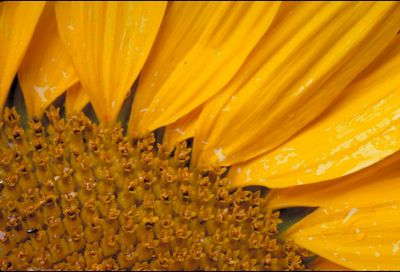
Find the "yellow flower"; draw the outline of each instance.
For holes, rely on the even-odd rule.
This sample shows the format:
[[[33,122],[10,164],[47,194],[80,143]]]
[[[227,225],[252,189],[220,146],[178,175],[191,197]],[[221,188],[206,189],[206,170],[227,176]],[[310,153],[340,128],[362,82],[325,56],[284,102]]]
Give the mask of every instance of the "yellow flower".
[[[400,270],[400,198],[395,190],[400,176],[398,168],[400,143],[400,3],[394,2],[127,2],[0,2],[0,107],[16,106],[30,116],[28,124],[12,109],[5,109],[1,130],[0,209],[0,264],[2,269],[173,269],[271,269],[338,268]],[[312,207],[317,208],[278,235],[279,209],[288,212],[291,207]],[[92,123],[81,111],[91,114],[100,124]],[[270,188],[265,198],[265,189],[254,192],[255,185]],[[20,106],[19,92],[23,94],[25,108]],[[61,112],[50,105],[59,105],[64,97]],[[313,260],[307,250],[319,257]]]

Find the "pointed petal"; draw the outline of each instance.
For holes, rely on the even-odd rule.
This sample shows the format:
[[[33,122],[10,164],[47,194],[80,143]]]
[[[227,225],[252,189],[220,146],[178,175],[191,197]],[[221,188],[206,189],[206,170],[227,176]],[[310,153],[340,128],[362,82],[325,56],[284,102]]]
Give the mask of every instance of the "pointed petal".
[[[400,234],[399,230],[400,226],[400,202],[387,205],[364,207],[365,208],[331,209],[320,208],[304,218],[289,229],[284,235],[294,240],[295,243],[305,248],[326,259],[345,267],[356,270],[400,270]]]
[[[283,18],[277,18],[277,22],[272,26],[233,80],[226,88],[229,94],[219,113],[207,127],[203,126],[201,120],[211,117],[205,110],[199,120],[199,127],[204,131],[200,137],[197,133],[194,145],[194,159],[199,166],[216,164],[229,165],[248,160],[273,149],[287,140],[318,116],[342,93],[347,85],[370,63],[377,57],[396,35],[400,21],[400,9],[398,3],[381,3],[328,2],[316,6],[312,3],[301,3],[294,9],[282,14]],[[208,145],[201,145],[201,141],[207,141]]]
[[[181,118],[177,121],[166,127],[163,140],[163,146],[167,148],[168,150],[172,150],[176,144],[194,136],[194,131],[196,122],[201,112],[202,107],[200,106],[185,116]]]
[[[357,80],[344,91],[345,95],[341,97],[330,110],[318,120],[291,140],[275,150],[250,161],[233,167],[242,169],[241,173],[231,177],[234,185],[251,184],[263,185],[273,188],[279,188],[312,183],[337,178],[355,172],[379,161],[400,149],[400,83],[398,79],[400,75],[400,38],[399,35],[380,57],[363,73],[362,77]]]
[[[166,6],[166,2],[115,2],[111,1],[99,2],[67,2],[61,1],[56,3],[56,12],[58,27],[61,37],[68,51],[72,57],[80,79],[100,120],[105,121],[114,121],[129,90],[141,69],[147,57],[159,28]]]
[[[78,77],[73,66],[71,58],[66,52],[58,34],[53,3],[48,2],[46,5],[40,18],[32,39],[18,72],[19,81],[23,92],[28,114],[32,116],[41,116],[46,108],[59,96],[78,81]]]
[[[280,3],[244,2],[173,2],[168,9],[158,38],[142,73],[136,94],[130,120],[129,133],[135,137],[146,132],[172,123],[190,112],[219,91],[231,78],[237,71],[255,45],[269,26],[278,10]]]
[[[335,180],[306,185],[292,187],[288,188],[271,190],[268,196],[268,207],[276,209],[299,206],[342,208],[345,206],[359,207],[371,205],[379,205],[383,203],[390,202],[400,201],[400,195],[394,188],[400,186],[400,152],[398,152],[384,160],[361,171],[355,173]]]
[[[23,1],[17,2],[7,1],[0,3],[0,76],[0,109],[2,109],[5,103],[9,89],[27,48],[33,34],[36,25],[42,11],[45,3],[44,1],[30,2]]]
[[[89,102],[89,98],[82,86],[81,83],[78,83],[74,85],[67,91],[65,105],[67,113],[70,114],[76,113],[81,111]]]
[[[312,261],[312,263],[308,266],[314,271],[349,271],[351,270],[347,268],[339,265],[321,257],[319,257]]]

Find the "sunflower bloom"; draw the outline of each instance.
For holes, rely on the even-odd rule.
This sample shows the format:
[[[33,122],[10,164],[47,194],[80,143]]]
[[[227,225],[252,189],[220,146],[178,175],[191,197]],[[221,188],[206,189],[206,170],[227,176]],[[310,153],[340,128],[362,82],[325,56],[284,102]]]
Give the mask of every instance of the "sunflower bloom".
[[[96,2],[67,1],[63,2],[4,2],[0,4],[0,143],[0,270],[330,270],[400,270],[400,197],[396,190],[400,182],[400,28],[400,3],[393,2]]]

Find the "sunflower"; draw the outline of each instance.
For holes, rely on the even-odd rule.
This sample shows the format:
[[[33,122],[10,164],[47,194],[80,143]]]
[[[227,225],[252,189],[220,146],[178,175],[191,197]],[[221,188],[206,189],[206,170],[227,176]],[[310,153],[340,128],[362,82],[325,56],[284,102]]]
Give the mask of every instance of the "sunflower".
[[[291,270],[317,269],[400,270],[400,195],[396,190],[400,177],[400,35],[400,4],[396,2],[63,2],[6,2],[0,2],[0,106],[3,111],[0,126],[0,264],[1,270]]]

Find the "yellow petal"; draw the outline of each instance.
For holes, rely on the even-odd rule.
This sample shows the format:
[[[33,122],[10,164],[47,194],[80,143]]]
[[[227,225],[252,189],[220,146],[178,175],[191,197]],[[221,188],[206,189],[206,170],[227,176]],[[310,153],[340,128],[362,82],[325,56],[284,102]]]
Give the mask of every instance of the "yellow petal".
[[[65,104],[66,112],[69,114],[80,112],[89,102],[89,98],[85,91],[84,91],[83,87],[81,83],[77,83],[70,88],[69,89],[66,94],[66,99]]]
[[[390,42],[397,33],[400,20],[400,11],[398,3],[391,2],[367,3],[343,2],[330,2],[317,5],[313,3],[296,3],[296,7],[280,15],[238,73],[237,77],[224,89],[228,93],[219,113],[212,121],[203,121],[209,125],[204,126],[202,120],[213,118],[205,109],[198,121],[201,132],[196,134],[194,145],[194,160],[201,166],[210,164],[229,165],[246,161],[273,149],[287,140],[319,115],[343,92],[345,88]],[[207,146],[200,143],[204,141],[208,142]]]
[[[0,109],[3,108],[9,89],[27,48],[33,34],[36,25],[44,6],[45,2],[41,1],[35,2],[18,1],[12,2],[9,1],[0,3],[0,84]]]
[[[168,150],[172,150],[176,144],[182,141],[194,136],[194,131],[196,122],[201,112],[202,107],[200,106],[185,116],[181,118],[173,124],[167,126],[164,133],[163,144]]]
[[[277,11],[280,3],[244,2],[173,2],[168,9],[157,39],[147,62],[143,70],[135,97],[129,125],[129,133],[135,137],[146,132],[172,123],[189,113],[219,91],[230,79],[239,68],[263,34],[267,30]]]
[[[61,37],[68,51],[72,57],[81,82],[88,95],[98,117],[103,121],[114,121],[125,98],[142,67],[147,57],[159,28],[166,6],[166,2],[121,2],[117,1],[93,2],[67,2],[61,1],[56,3],[56,12],[58,27]]]
[[[362,208],[350,207],[347,209],[332,209],[320,208],[304,218],[289,229],[284,235],[290,237],[297,244],[305,248],[326,259],[345,267],[356,270],[400,270],[400,202],[387,205],[366,207]]]
[[[319,257],[312,261],[312,263],[308,266],[314,271],[350,271],[349,269],[339,265],[321,257]]]
[[[347,176],[330,181],[281,189],[277,189],[271,190],[268,196],[268,206],[275,209],[298,206],[342,208],[345,206],[353,206],[358,207],[367,206],[372,204],[377,205],[388,202],[400,201],[400,194],[392,188],[400,187],[400,151],[383,160],[363,170]]]
[[[78,81],[78,77],[73,66],[70,56],[66,53],[65,48],[61,41],[58,33],[53,3],[48,2],[46,5],[40,18],[32,39],[24,58],[18,71],[18,77],[23,93],[28,114],[32,116],[41,116],[46,108],[59,96]]]
[[[279,188],[312,183],[337,178],[355,172],[379,161],[400,149],[400,68],[400,37],[398,36],[376,61],[363,73],[362,77],[345,89],[344,94],[326,114],[305,130],[283,145],[273,151],[248,162],[236,165],[232,170],[234,174],[240,167],[241,173],[230,176],[234,185],[253,184],[263,185],[273,188]]]

